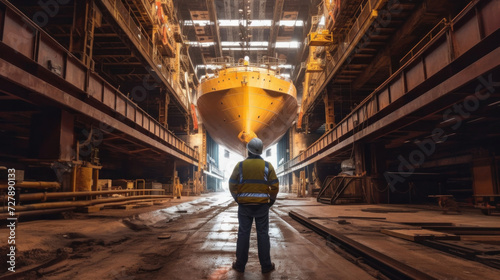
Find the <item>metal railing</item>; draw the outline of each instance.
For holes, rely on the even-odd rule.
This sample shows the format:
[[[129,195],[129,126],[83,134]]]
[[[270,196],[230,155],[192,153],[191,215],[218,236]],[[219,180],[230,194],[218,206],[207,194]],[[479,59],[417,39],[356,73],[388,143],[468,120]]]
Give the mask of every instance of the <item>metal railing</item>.
[[[403,65],[416,55],[419,51],[435,37],[442,30],[446,27],[447,23],[447,22],[446,18],[443,18],[439,23],[412,48],[400,61],[400,65]]]
[[[324,81],[313,85],[308,90],[312,92],[302,103],[302,109],[304,112],[308,110],[311,105],[317,99],[325,85],[327,77],[333,75],[336,70],[345,62],[349,54],[353,49],[353,48],[362,38],[359,34],[366,22],[372,15],[374,8],[380,5],[380,3],[385,0],[369,0],[361,4],[356,14],[359,14],[353,23],[351,29],[346,33],[344,38],[338,43],[336,51],[331,55],[331,59],[327,61],[323,72],[318,74],[313,74],[316,80]]]
[[[222,67],[230,67],[245,66],[249,66],[265,68],[277,69],[281,68],[280,66],[286,63],[286,59],[280,59],[272,57],[264,56],[260,57],[256,63],[252,62],[245,63],[243,59],[239,59],[236,63],[233,57],[227,56],[219,57],[215,58],[207,59],[207,64],[219,65]]]
[[[136,47],[152,61],[154,65],[151,66],[154,71],[160,74],[163,78],[172,88],[181,105],[185,110],[189,112],[189,104],[187,95],[182,92],[180,84],[172,76],[168,61],[162,56],[158,52],[152,40],[142,26],[136,24],[132,17],[130,12],[120,0],[100,0],[106,5],[111,8],[110,11],[113,16],[122,27],[125,27],[132,36],[129,36],[131,40],[135,42]]]
[[[343,200],[353,202],[363,202],[365,198],[363,191],[362,185],[364,177],[360,176],[357,176],[340,174],[336,176],[328,176],[323,183],[317,197],[317,201],[322,203],[329,204],[335,204],[339,200]],[[350,187],[354,187],[354,191],[349,195],[345,195],[344,192]]]
[[[96,73],[87,68],[82,62],[74,56],[41,28],[20,12],[8,2],[6,2],[7,9],[11,10],[7,15],[14,22],[25,22],[33,36],[25,36],[22,30],[26,30],[21,25],[15,26],[11,26],[9,30],[12,38],[0,37],[0,42],[13,49],[18,50],[19,54],[29,58],[32,63],[51,71],[53,71],[49,66],[49,60],[57,64],[60,68],[59,72],[54,74],[61,78],[61,83],[69,83],[75,88],[74,95],[79,92],[84,93],[89,97],[99,101],[99,105],[97,109],[102,110],[108,108],[128,119],[136,124],[146,131],[145,135],[155,136],[160,139],[159,143],[165,144],[183,156],[187,155],[191,161],[198,161],[198,152],[188,146],[179,138],[169,131],[139,106]],[[17,42],[22,42],[24,49],[37,49],[37,52],[28,52],[18,48]],[[4,34],[4,30],[5,26],[0,26],[0,34]],[[17,39],[14,41],[10,40],[13,38]],[[47,54],[53,54],[49,57]]]
[[[219,71],[228,71],[225,73],[244,72],[260,72],[267,71],[268,74],[271,70],[271,73],[277,78],[291,83],[291,79],[280,75],[279,73],[280,65],[286,64],[286,60],[281,59],[277,59],[264,57],[256,63],[245,63],[244,61],[240,60],[236,63],[233,58],[228,56],[226,57],[220,57],[207,60],[207,64],[218,65],[219,67],[214,76],[205,77],[200,81],[202,82],[218,78]]]
[[[475,23],[480,22],[479,18],[487,16],[491,17],[491,13],[483,13],[481,9],[476,9],[478,2],[488,2],[486,0],[472,2],[458,15],[449,23],[439,22],[430,34],[426,34],[426,39],[420,41],[410,53],[411,55],[402,67],[398,70],[367,97],[331,130],[322,136],[296,157],[277,168],[277,174],[282,173],[311,159],[327,148],[334,146],[344,140],[358,127],[362,128],[367,124],[368,120],[412,90],[419,84],[435,74],[471,47],[474,43],[478,43],[493,30],[492,26],[487,32],[485,27],[478,25],[479,28],[468,30],[472,35],[463,35],[470,22]],[[411,76],[415,73],[424,73],[420,76]],[[429,65],[424,62],[433,57]],[[432,47],[436,45],[442,45],[441,49]],[[445,40],[441,38],[455,38],[455,40]],[[457,40],[457,36],[462,36],[461,40]],[[426,42],[423,47],[420,42]],[[438,62],[437,57],[441,58]],[[409,81],[413,81],[410,85]]]

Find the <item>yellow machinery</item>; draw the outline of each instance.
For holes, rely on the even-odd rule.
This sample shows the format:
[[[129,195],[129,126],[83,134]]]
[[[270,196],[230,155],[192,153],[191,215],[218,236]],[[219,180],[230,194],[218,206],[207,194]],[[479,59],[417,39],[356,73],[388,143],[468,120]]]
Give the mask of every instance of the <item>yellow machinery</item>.
[[[309,40],[309,46],[325,46],[333,44],[333,34],[331,33],[327,30],[321,30],[316,32],[312,32],[308,34]]]
[[[319,72],[323,72],[324,68],[324,65],[321,60],[313,60],[307,63],[307,65],[306,72],[309,73]]]
[[[307,73],[323,72],[324,68],[324,63],[323,59],[321,59],[317,53],[324,49],[325,48],[310,46],[309,49],[309,56],[307,61],[306,72]]]

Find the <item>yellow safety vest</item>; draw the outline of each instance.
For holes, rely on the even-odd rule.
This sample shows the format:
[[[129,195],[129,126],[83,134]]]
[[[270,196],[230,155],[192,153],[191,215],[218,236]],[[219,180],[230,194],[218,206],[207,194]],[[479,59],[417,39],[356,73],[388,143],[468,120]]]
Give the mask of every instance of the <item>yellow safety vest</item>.
[[[251,157],[237,164],[234,169],[229,181],[229,188],[234,199],[241,204],[260,204],[269,203],[271,199],[275,200],[279,190],[279,181],[272,165],[268,162],[259,157]]]

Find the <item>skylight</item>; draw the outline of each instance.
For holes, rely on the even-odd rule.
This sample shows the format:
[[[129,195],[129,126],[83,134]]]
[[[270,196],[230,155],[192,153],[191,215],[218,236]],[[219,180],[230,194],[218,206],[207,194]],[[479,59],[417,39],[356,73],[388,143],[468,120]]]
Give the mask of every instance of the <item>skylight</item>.
[[[242,45],[244,43],[237,41],[222,41],[221,44],[224,50],[240,50],[248,46]],[[268,41],[255,41],[253,42],[249,42],[249,46],[250,50],[265,50],[268,45]],[[300,48],[301,43],[296,41],[290,42],[276,42],[275,48]],[[189,44],[194,47],[208,47],[216,45],[214,42],[202,42],[190,41]],[[259,46],[261,48],[255,48]]]
[[[219,27],[237,27],[241,24],[246,27],[246,21],[236,20],[238,19],[224,20],[218,20]],[[272,20],[250,20],[249,27],[272,27]],[[304,22],[301,20],[281,20],[279,23],[280,26],[292,27],[295,26],[300,27],[304,25]],[[208,20],[186,20],[183,25],[190,26],[194,25],[199,26],[206,26],[211,24],[212,22]]]

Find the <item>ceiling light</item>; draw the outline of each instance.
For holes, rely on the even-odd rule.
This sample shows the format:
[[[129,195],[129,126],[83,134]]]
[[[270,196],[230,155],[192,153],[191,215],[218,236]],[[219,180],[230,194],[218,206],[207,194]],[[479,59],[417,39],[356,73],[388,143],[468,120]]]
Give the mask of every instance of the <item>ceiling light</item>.
[[[230,47],[228,48],[222,48],[223,51],[242,51],[243,49],[251,51],[264,51],[268,49],[266,48],[250,48],[234,47]]]
[[[275,48],[300,48],[300,42],[293,41],[291,42],[276,42]]]
[[[279,23],[280,26],[292,27],[295,26],[303,26],[303,21],[299,20],[281,20]]]

